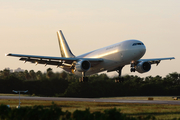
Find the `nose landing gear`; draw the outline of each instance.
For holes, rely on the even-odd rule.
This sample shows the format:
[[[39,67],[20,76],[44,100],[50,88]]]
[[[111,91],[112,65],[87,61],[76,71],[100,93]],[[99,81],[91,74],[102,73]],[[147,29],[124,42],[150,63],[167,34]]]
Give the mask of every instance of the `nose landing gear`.
[[[135,62],[133,60],[131,63],[131,69],[130,70],[131,72],[135,72],[136,71],[135,66]]]
[[[131,72],[135,72],[136,71],[135,68],[131,68],[130,70]]]

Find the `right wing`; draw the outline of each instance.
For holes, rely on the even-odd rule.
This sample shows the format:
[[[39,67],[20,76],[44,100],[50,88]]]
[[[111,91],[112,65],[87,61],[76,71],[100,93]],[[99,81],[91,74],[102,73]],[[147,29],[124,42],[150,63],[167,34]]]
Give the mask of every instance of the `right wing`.
[[[171,60],[176,58],[172,57],[169,57],[167,58],[161,58],[147,59],[142,59],[138,60],[138,62],[145,61],[143,62],[148,62],[152,64],[157,64],[158,65],[159,64],[161,60]]]
[[[95,58],[80,58],[76,57],[72,58],[58,57],[45,56],[29,55],[18,54],[14,54],[8,53],[10,54],[6,54],[6,56],[20,57],[19,61],[20,60],[25,62],[29,62],[37,64],[52,65],[56,65],[57,67],[61,66],[68,67],[72,67],[72,64],[75,62],[82,60],[87,60],[91,63],[91,67],[92,67],[97,64],[103,61],[103,59]]]

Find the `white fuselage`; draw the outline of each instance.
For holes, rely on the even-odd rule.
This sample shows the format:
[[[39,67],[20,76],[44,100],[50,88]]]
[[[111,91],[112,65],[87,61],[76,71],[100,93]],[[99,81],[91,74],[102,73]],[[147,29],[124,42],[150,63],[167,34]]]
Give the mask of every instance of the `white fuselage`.
[[[137,40],[128,40],[121,42],[105,47],[88,53],[78,56],[80,58],[102,58],[104,61],[95,66],[90,68],[86,73],[86,75],[89,75],[104,71],[111,71],[117,68],[118,67],[122,67],[125,65],[129,64],[133,61],[139,60],[145,53],[146,52],[146,48],[144,44],[141,41]],[[82,72],[75,71],[74,73],[77,75],[82,75]]]

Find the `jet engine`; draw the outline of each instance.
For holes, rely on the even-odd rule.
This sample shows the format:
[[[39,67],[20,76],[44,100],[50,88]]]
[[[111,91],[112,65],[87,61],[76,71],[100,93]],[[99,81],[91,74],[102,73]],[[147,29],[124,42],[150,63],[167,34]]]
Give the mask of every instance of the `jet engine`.
[[[137,71],[140,73],[148,72],[151,68],[151,64],[148,62],[142,62],[144,61],[141,62],[137,64],[135,70],[136,68],[136,72]]]
[[[80,72],[85,72],[90,69],[91,65],[89,61],[85,60],[80,60],[82,61],[78,61],[75,66],[75,70],[79,71]]]

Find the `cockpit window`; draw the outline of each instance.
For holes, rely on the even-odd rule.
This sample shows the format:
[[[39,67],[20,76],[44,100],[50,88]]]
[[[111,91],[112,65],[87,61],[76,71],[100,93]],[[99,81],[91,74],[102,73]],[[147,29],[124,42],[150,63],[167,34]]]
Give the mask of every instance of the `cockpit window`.
[[[145,45],[142,43],[133,43],[132,47],[133,46],[140,45]]]

